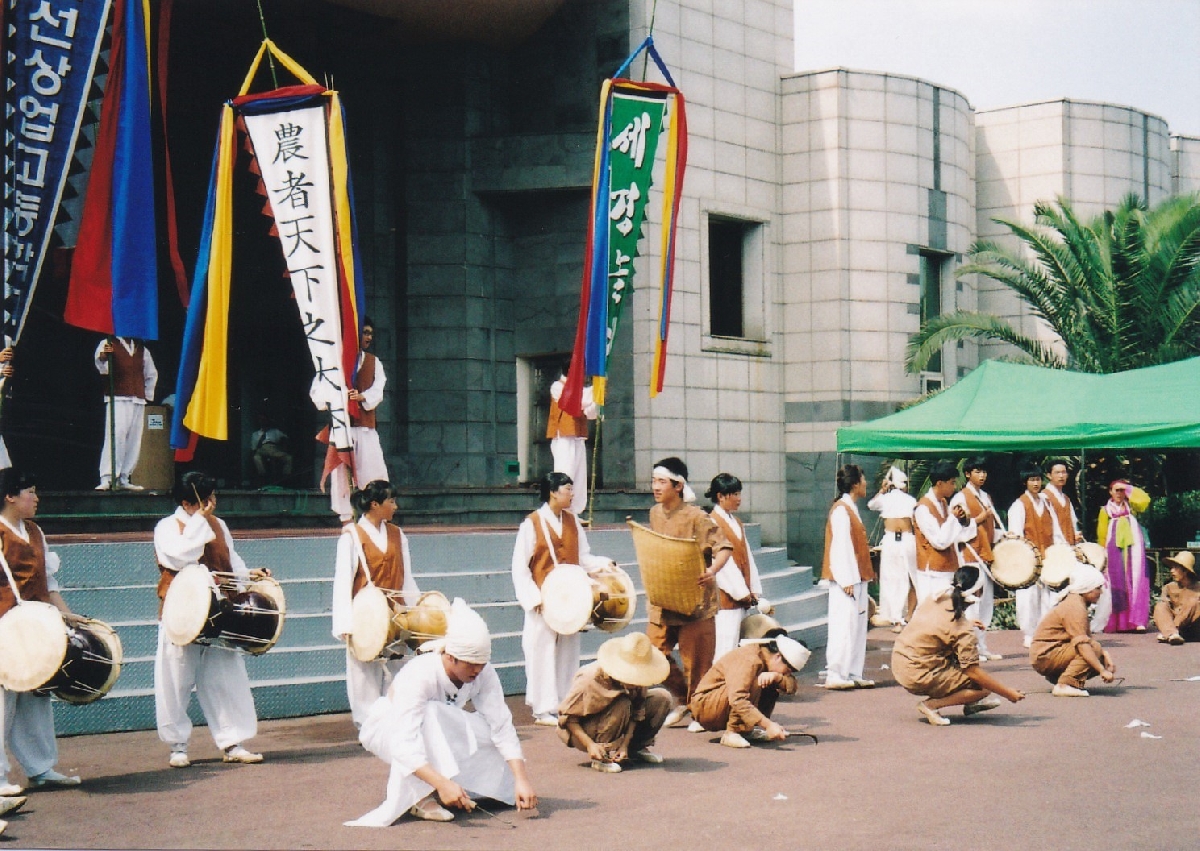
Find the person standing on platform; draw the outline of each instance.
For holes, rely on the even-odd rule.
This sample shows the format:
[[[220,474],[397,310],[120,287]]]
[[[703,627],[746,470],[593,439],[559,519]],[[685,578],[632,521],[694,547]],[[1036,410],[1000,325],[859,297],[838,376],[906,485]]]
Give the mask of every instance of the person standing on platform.
[[[353,597],[369,583],[388,593],[398,593],[406,606],[416,606],[420,593],[413,574],[407,535],[391,522],[398,507],[388,482],[378,480],[370,482],[351,497],[359,517],[357,524],[344,526],[337,548],[332,605],[332,632],[336,639],[346,644],[346,685],[353,723],[360,728],[374,702],[385,694],[404,660],[381,658],[366,662],[358,661],[347,643],[354,627],[352,612]]]
[[[1146,492],[1133,486],[1127,480],[1115,480],[1110,485],[1110,500],[1099,510],[1097,540],[1105,546],[1107,553],[1107,571],[1112,597],[1112,614],[1105,628],[1106,632],[1145,632],[1149,621],[1150,583],[1143,531],[1136,516],[1149,507],[1150,499]]]
[[[171,746],[169,765],[173,768],[189,767],[188,742],[193,725],[187,713],[193,687],[213,739],[227,763],[260,763],[263,755],[248,751],[241,743],[255,736],[257,729],[256,711],[243,657],[238,651],[217,646],[192,643],[181,647],[170,641],[161,622],[161,610],[154,670],[154,689],[158,738]],[[186,566],[198,564],[219,575],[214,582],[233,580],[240,583],[270,571],[251,572],[235,550],[227,525],[215,515],[216,502],[215,481],[204,473],[193,471],[184,475],[175,489],[176,512],[158,522],[154,531],[155,552],[160,573],[157,590],[160,601],[164,601],[175,575]]]
[[[976,524],[960,506],[952,510],[947,503],[956,491],[958,473],[954,464],[942,461],[933,464],[929,472],[930,489],[918,502],[914,512],[918,575],[917,595],[919,603],[950,588],[955,572],[962,563],[958,544],[974,539],[977,533]]]
[[[562,472],[550,472],[543,477],[540,494],[544,504],[524,519],[518,531],[511,563],[512,576],[517,599],[525,613],[522,641],[527,679],[525,699],[533,714],[535,725],[558,727],[557,708],[570,689],[580,661],[580,634],[560,635],[547,624],[542,613],[542,585],[551,572],[561,564],[578,565],[590,573],[609,567],[613,561],[591,554],[585,531],[573,513],[567,510],[573,500],[574,487],[571,478]]]
[[[652,492],[656,503],[649,512],[649,525],[653,531],[673,537],[696,540],[709,564],[699,581],[706,591],[698,612],[686,614],[663,609],[648,602],[647,634],[652,642],[668,659],[671,669],[664,684],[677,701],[664,725],[669,727],[681,721],[689,713],[688,704],[699,683],[713,663],[716,637],[715,617],[717,610],[715,577],[726,565],[733,553],[733,545],[708,514],[694,505],[695,493],[688,484],[688,468],[680,458],[672,456],[656,462],[652,472]],[[702,733],[703,727],[693,719],[688,730]],[[675,661],[672,654],[677,645],[682,662],[682,669]]]
[[[158,374],[153,358],[142,341],[122,336],[102,339],[95,352],[95,366],[100,375],[107,377],[112,370],[111,393],[106,394],[106,410],[104,444],[99,464],[100,483],[95,490],[120,489],[141,491],[144,487],[131,483],[130,476],[138,463],[144,426],[145,404],[154,397]],[[117,477],[116,483],[112,480],[114,469]]]
[[[907,619],[910,597],[915,608],[917,579],[917,558],[915,538],[913,534],[913,515],[917,501],[907,492],[908,476],[898,468],[892,465],[885,477],[880,490],[868,503],[868,509],[878,513],[884,524],[884,534],[881,540],[879,590],[879,607],[871,626],[892,626],[894,632],[900,632]]]
[[[705,496],[714,503],[710,516],[733,546],[732,555],[716,577],[719,605],[715,620],[716,633],[714,655],[714,661],[736,647],[739,641],[741,624],[749,608],[758,605],[762,590],[761,580],[746,534],[744,525],[736,515],[741,506],[743,485],[738,478],[722,472],[714,477]]]
[[[48,550],[43,532],[31,519],[36,515],[39,501],[34,477],[13,467],[0,471],[0,550],[3,556],[3,572],[0,576],[0,616],[8,613],[20,600],[47,603],[54,606],[68,624],[85,620],[72,612],[61,595],[55,576],[60,566],[59,556]],[[79,776],[65,776],[54,769],[59,757],[50,695],[39,691],[13,692],[0,688],[0,795],[9,798],[19,795],[21,788],[8,782],[9,750],[24,771],[31,788],[80,785]]]
[[[570,509],[575,516],[581,518],[586,507],[588,498],[587,455],[586,442],[589,428],[588,421],[597,419],[598,413],[591,387],[583,387],[582,404],[583,416],[573,417],[562,411],[559,402],[566,380],[566,369],[552,385],[550,391],[551,399],[546,436],[549,440],[553,463],[553,470],[568,475],[576,485],[573,500]]]
[[[1169,567],[1173,581],[1163,586],[1161,598],[1154,608],[1154,621],[1158,631],[1157,641],[1180,646],[1188,641],[1200,641],[1200,586],[1197,581],[1194,555],[1187,549],[1163,560]]]
[[[1054,543],[1057,520],[1050,503],[1042,492],[1042,480],[1041,470],[1035,466],[1029,466],[1020,472],[1026,490],[1010,507],[1008,515],[1010,534],[1023,538],[1035,547],[1040,558],[1045,556],[1046,549]],[[1030,647],[1039,622],[1055,605],[1057,598],[1056,592],[1044,585],[1039,579],[1032,586],[1014,591],[1016,613],[1018,624],[1024,634],[1023,646]]]
[[[386,376],[382,363],[371,351],[374,338],[374,324],[370,317],[364,317],[360,337],[360,352],[353,384],[348,393],[350,400],[358,403],[359,413],[350,415],[350,429],[355,486],[359,488],[374,480],[387,481],[389,477],[382,448],[376,427],[376,412],[383,399],[386,382]],[[330,488],[331,507],[345,523],[351,520],[350,481],[346,466],[340,464],[330,474]]]
[[[981,573],[979,587],[971,592],[979,599],[966,610],[968,619],[983,625],[976,627],[979,653],[982,660],[1000,660],[1003,656],[989,651],[986,634],[994,613],[994,584],[989,570],[993,561],[992,545],[1002,537],[1004,531],[995,510],[993,500],[983,488],[988,476],[986,460],[980,456],[966,460],[962,468],[968,480],[950,502],[951,509],[959,505],[976,522],[977,532],[975,538],[960,547],[964,561],[979,564]]]
[[[860,466],[849,464],[841,467],[837,474],[838,499],[833,503],[827,519],[821,580],[828,590],[828,636],[825,689],[836,690],[874,687],[875,682],[863,678],[868,614],[868,583],[874,579],[866,530],[860,518],[856,500],[866,497],[866,478]]]
[[[0,394],[3,394],[3,387],[12,377],[15,371],[12,362],[14,352],[12,346],[6,346],[0,352]],[[7,469],[13,465],[2,434],[0,434],[0,470]]]

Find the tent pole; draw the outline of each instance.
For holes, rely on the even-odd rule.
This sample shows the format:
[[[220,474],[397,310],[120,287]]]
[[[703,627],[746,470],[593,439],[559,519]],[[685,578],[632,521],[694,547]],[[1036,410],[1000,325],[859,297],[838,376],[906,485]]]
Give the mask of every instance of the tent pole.
[[[1086,449],[1080,448],[1081,466],[1079,480],[1079,494],[1081,510],[1081,516],[1080,520],[1081,532],[1085,527],[1086,517],[1088,516],[1086,494]]]

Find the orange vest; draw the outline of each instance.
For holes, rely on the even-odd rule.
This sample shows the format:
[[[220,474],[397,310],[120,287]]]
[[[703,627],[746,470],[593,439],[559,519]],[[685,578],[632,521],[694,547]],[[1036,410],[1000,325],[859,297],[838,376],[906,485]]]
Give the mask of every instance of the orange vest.
[[[550,524],[539,517],[538,512],[531,513],[528,517],[535,531],[535,540],[533,552],[530,561],[530,570],[536,586],[540,589],[545,579],[554,568],[556,563],[579,564],[579,550],[578,531],[574,515],[564,510],[561,515],[562,535],[556,535]],[[554,546],[554,558],[548,548]]]
[[[1072,516],[1072,508],[1070,500],[1066,495],[1062,494],[1064,504],[1060,505],[1056,497],[1046,492],[1045,498],[1056,514],[1060,528],[1067,543],[1073,545],[1075,541],[1075,526]]]
[[[354,388],[361,393],[371,388],[375,380],[375,373],[376,359],[373,354],[364,352],[362,362],[358,368],[354,383]],[[357,427],[376,428],[376,418],[375,409],[367,410],[358,404],[359,413],[350,417],[351,426]]]
[[[1044,509],[1040,516],[1036,512],[1033,501],[1028,492],[1019,497],[1025,506],[1025,517],[1024,537],[1032,543],[1038,550],[1040,555],[1044,556],[1046,548],[1053,544],[1053,517],[1049,505],[1043,505]]]
[[[109,354],[108,361],[113,378],[114,392],[117,397],[145,398],[144,345],[134,340],[134,352],[131,356],[122,341],[118,339],[113,344],[114,351]]]
[[[385,529],[387,540],[387,551],[380,550],[369,536],[352,527],[352,533],[358,537],[372,582],[381,589],[399,591],[403,589],[405,572],[399,527],[387,523]],[[367,584],[367,577],[365,571],[357,570],[352,585],[352,597]]]
[[[935,549],[922,532],[919,525],[914,522],[918,562],[918,569],[939,572],[955,572],[959,565],[954,546],[941,550]],[[925,503],[935,519],[939,519],[948,514],[949,509],[945,502],[941,502],[942,513],[938,511],[938,504],[934,502],[930,491],[917,504]]]
[[[557,401],[552,396],[548,418],[546,436],[549,440],[558,437],[581,437],[586,438],[588,434],[588,423],[585,417],[573,417],[562,411]]]
[[[835,581],[830,562],[830,554],[832,542],[832,514],[840,507],[845,510],[850,522],[850,533],[853,550],[858,568],[860,581],[868,582],[874,579],[875,575],[870,558],[870,548],[865,528],[859,516],[839,499],[832,507],[827,518],[825,534],[825,542],[821,580]]]
[[[710,512],[710,517],[722,530],[732,545],[731,559],[740,572],[747,587],[750,588],[751,581],[749,548],[745,538],[745,526],[736,518],[731,518],[743,535],[739,538],[726,520],[714,512]],[[718,588],[719,602],[719,608],[725,610],[747,608],[748,602],[744,603],[737,601],[725,592]]]
[[[43,534],[38,526],[27,519],[24,523],[30,541],[25,541],[5,524],[0,522],[0,545],[23,601],[50,602],[45,559],[45,544]],[[16,605],[16,599],[6,577],[0,574],[0,615],[6,613]]]
[[[983,561],[990,564],[993,560],[992,544],[995,528],[995,517],[990,509],[985,511],[985,507],[981,501],[970,488],[964,487],[961,492],[964,498],[970,516],[974,517],[983,512],[985,516],[983,522],[977,522],[977,535],[969,544]],[[961,548],[965,556],[971,556],[965,545]]]
[[[206,567],[212,572],[232,573],[232,564],[230,550],[223,531],[216,517],[208,515],[204,518],[214,533],[216,538],[206,544],[200,558],[200,563]],[[160,577],[157,587],[157,591],[160,601],[164,600],[170,585],[176,575],[175,571],[160,565]],[[179,521],[181,534],[185,526],[183,521]]]

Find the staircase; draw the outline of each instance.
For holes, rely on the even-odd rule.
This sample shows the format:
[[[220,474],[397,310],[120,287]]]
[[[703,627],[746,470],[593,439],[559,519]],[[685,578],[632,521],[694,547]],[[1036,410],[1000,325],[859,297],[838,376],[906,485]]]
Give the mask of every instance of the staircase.
[[[330,617],[337,532],[281,533],[275,536],[235,540],[236,549],[251,568],[269,568],[284,590],[288,609],[280,642],[262,657],[245,657],[260,720],[348,711],[344,682],[345,649],[331,637]],[[66,600],[74,611],[108,622],[119,634],[124,648],[124,667],[113,691],[101,701],[81,707],[55,701],[56,728],[60,735],[147,729],[154,729],[153,666],[157,636],[157,580],[152,543],[146,538],[129,542],[50,543],[63,561],[58,577]],[[446,528],[409,531],[410,546],[418,587],[465,598],[487,620],[493,636],[493,662],[508,694],[522,693],[525,681],[521,643],[523,612],[514,600],[510,569],[515,530],[495,531]],[[784,548],[762,547],[758,526],[748,525],[748,535],[762,578],[764,596],[776,606],[775,617],[794,635],[814,647],[826,644],[826,590],[813,584],[812,568],[789,564]],[[641,583],[630,534],[625,526],[595,527],[587,533],[592,552],[613,558],[629,573],[641,593]],[[582,655],[590,662],[600,644],[613,635],[592,629],[583,634]],[[640,598],[629,631],[645,629],[646,603]],[[195,700],[191,708],[194,722],[203,723]]]

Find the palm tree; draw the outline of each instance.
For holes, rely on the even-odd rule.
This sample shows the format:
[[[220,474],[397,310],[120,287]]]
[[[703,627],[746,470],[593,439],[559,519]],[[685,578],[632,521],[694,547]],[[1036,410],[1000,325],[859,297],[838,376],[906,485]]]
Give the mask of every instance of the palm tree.
[[[978,242],[971,248],[972,262],[958,269],[957,275],[982,274],[1013,290],[1053,331],[1061,347],[1020,334],[1006,319],[982,312],[959,311],[929,319],[909,343],[905,365],[912,373],[921,370],[945,343],[963,339],[989,339],[1009,343],[1021,352],[1019,360],[1049,367],[1096,373],[1109,373],[1180,360],[1200,353],[1200,194],[1172,197],[1151,210],[1134,194],[1089,223],[1081,223],[1066,199],[1034,205],[1035,226],[997,218],[1020,239],[1033,258],[989,242]]]

